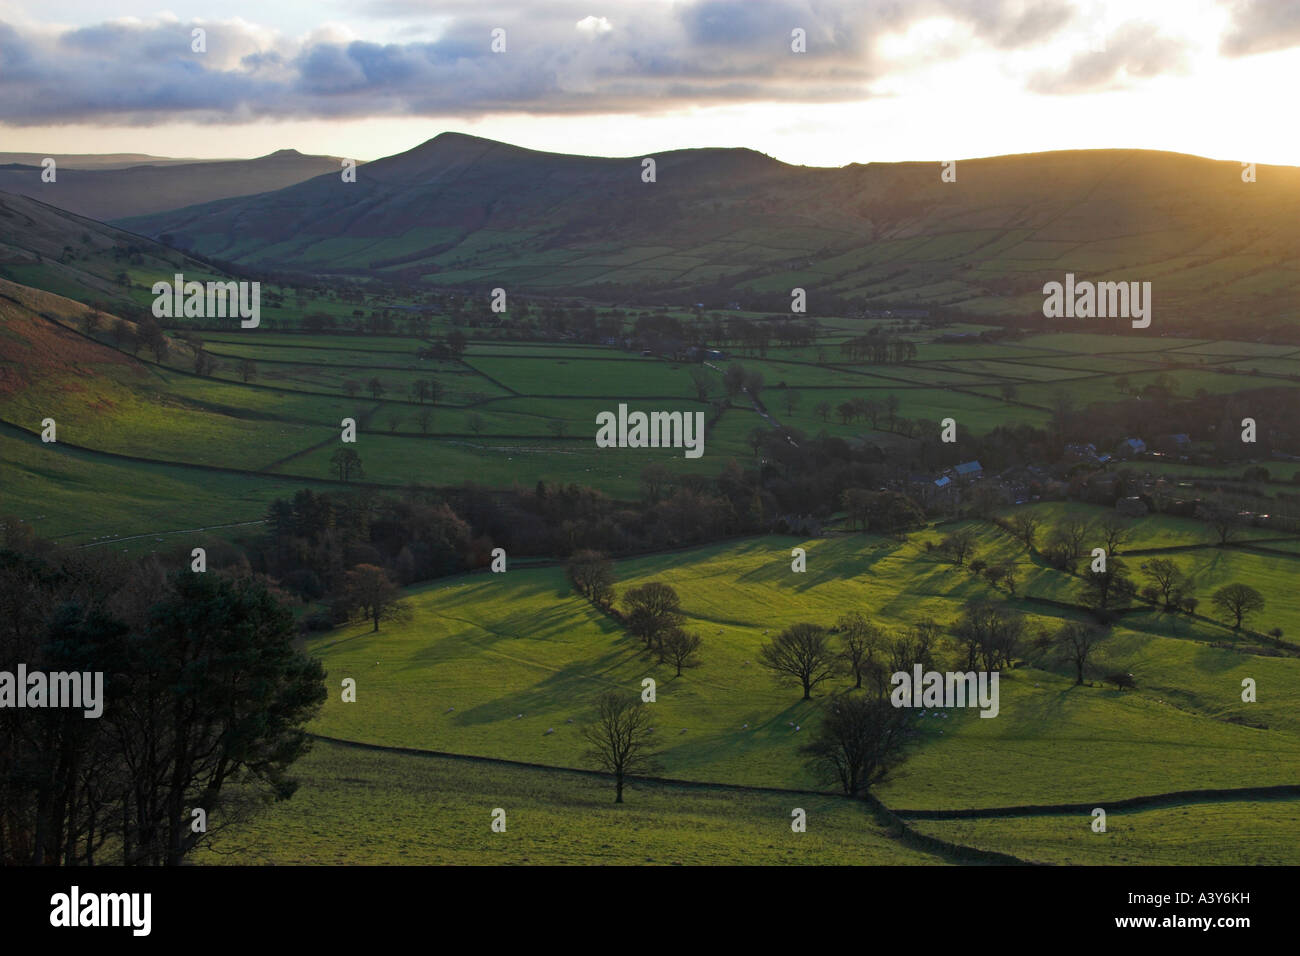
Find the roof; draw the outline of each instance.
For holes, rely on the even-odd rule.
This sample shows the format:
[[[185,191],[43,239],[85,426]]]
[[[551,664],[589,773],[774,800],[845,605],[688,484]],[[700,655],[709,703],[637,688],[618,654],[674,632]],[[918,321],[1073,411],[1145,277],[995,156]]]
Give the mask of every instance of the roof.
[[[982,467],[977,459],[974,461],[958,464],[955,468],[957,475],[964,475],[973,473],[978,471],[982,471]]]

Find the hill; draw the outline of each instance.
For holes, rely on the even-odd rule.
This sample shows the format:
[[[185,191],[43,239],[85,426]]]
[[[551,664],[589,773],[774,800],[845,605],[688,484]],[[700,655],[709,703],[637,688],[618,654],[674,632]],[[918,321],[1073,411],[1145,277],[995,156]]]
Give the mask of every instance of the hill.
[[[577,293],[608,298],[672,296],[722,308],[732,297],[769,311],[788,311],[791,287],[807,287],[813,313],[837,300],[868,307],[907,306],[1042,324],[1042,285],[1074,271],[1081,279],[1151,281],[1159,328],[1276,331],[1294,326],[1300,236],[1293,226],[1300,209],[1300,168],[1258,167],[1256,183],[1243,183],[1240,164],[1178,154],[1136,150],[1069,151],[960,161],[955,182],[941,182],[939,162],[871,164],[831,168],[793,167],[747,149],[682,150],[657,154],[655,183],[642,182],[642,157],[598,158],[538,152],[461,134],[443,134],[414,149],[367,165],[354,184],[325,176],[266,194],[124,220],[123,226],[226,261],[312,273],[381,276],[417,284]]]
[[[103,220],[151,214],[186,206],[281,189],[325,173],[339,173],[341,160],[333,157],[306,155],[292,149],[285,149],[251,160],[175,161],[144,157],[139,164],[121,165],[112,157],[53,157],[58,164],[55,182],[42,182],[40,158],[0,165],[0,191],[28,196],[77,214]]]
[[[141,306],[153,300],[147,291],[154,280],[180,273],[201,281],[222,276],[212,267],[154,241],[121,230],[30,197],[0,192],[0,278],[88,303],[104,303],[117,306]]]
[[[138,153],[76,154],[61,153],[55,156],[60,169],[122,169],[134,166],[147,165],[158,166],[202,163],[220,161],[211,159],[164,157]],[[0,152],[0,166],[15,164],[38,167],[50,153],[10,152]]]

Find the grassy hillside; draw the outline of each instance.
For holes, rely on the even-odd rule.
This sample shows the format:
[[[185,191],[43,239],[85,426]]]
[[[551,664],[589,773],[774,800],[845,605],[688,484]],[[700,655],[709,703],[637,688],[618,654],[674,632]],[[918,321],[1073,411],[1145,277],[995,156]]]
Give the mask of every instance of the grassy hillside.
[[[504,575],[481,574],[412,590],[413,619],[372,633],[363,625],[314,639],[308,648],[324,660],[333,685],[348,675],[358,681],[358,703],[343,704],[334,693],[316,724],[322,733],[349,739],[568,766],[580,766],[580,729],[598,692],[611,686],[634,690],[647,675],[658,680],[656,733],[661,735],[666,773],[682,778],[804,788],[815,783],[796,753],[829,694],[845,689],[839,680],[805,703],[795,689],[780,686],[756,663],[758,647],[781,627],[803,620],[829,624],[852,608],[893,629],[926,615],[947,624],[970,595],[997,596],[979,581],[927,556],[919,544],[857,536],[812,541],[766,537],[679,554],[618,562],[620,588],[658,579],[678,589],[691,626],[704,637],[703,665],[678,677],[644,657],[616,624],[571,594],[559,568],[510,570]],[[1001,715],[992,721],[958,711],[941,720],[916,718],[923,743],[881,794],[891,805],[922,809],[1117,799],[1185,789],[1289,783],[1300,754],[1300,659],[1261,656],[1209,645],[1229,632],[1208,622],[1203,631],[1169,636],[1149,633],[1127,619],[1106,642],[1098,664],[1131,668],[1139,677],[1137,693],[1073,684],[1065,670],[1022,667],[1003,674]],[[1239,701],[1242,675],[1269,688],[1257,710]],[[1020,606],[1037,623],[1050,628],[1061,612],[1023,601]],[[788,551],[796,543],[808,549],[809,571],[792,574]],[[1282,603],[1276,619],[1295,625],[1295,607]],[[1266,730],[1231,722],[1237,716],[1268,725]]]
[[[82,303],[105,302],[118,307],[145,305],[153,300],[146,292],[154,280],[171,277],[178,272],[198,281],[221,278],[212,268],[161,244],[29,197],[0,192],[0,278],[77,300]],[[138,281],[142,288],[132,289]]]
[[[170,234],[187,248],[241,263],[324,272],[384,276],[440,285],[610,293],[653,289],[673,296],[788,296],[792,287],[864,303],[956,308],[992,316],[1041,315],[1043,283],[1074,271],[1081,279],[1152,281],[1158,328],[1231,327],[1228,315],[1249,314],[1254,328],[1294,326],[1299,248],[1292,224],[1300,207],[1300,169],[1262,166],[1256,183],[1242,184],[1239,164],[1176,154],[1129,150],[1074,151],[960,161],[957,183],[941,183],[939,163],[856,164],[837,169],[791,167],[748,150],[685,150],[657,155],[657,182],[641,182],[641,157],[609,159],[542,153],[457,134],[444,134],[406,153],[373,162],[349,185],[323,178],[253,198],[229,200],[123,221],[129,228],[154,236]]]

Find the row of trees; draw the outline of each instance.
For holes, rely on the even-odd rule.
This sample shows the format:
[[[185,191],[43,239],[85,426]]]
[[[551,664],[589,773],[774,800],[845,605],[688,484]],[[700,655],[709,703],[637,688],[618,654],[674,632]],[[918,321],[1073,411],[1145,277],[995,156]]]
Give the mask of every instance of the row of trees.
[[[874,364],[899,363],[915,360],[917,353],[916,345],[906,338],[894,338],[877,333],[858,336],[847,340],[840,345],[840,352],[849,362],[862,361]]]
[[[800,750],[814,772],[850,796],[859,794],[884,778],[903,758],[915,735],[906,709],[895,707],[890,699],[893,673],[935,668],[945,630],[930,618],[917,621],[903,634],[892,636],[858,612],[848,612],[831,628],[804,621],[788,626],[760,649],[759,660],[780,681],[800,686],[807,701],[817,687],[838,676],[850,675],[853,687],[831,697],[811,738]],[[947,632],[965,669],[993,671],[1009,667],[1024,653],[1040,664],[1055,663],[1073,670],[1077,686],[1084,683],[1107,631],[1099,625],[1065,621],[1055,633],[1031,634],[1022,615],[989,601],[970,600]],[[611,691],[598,699],[596,721],[583,732],[590,746],[586,758],[615,778],[616,802],[622,803],[626,777],[652,772],[658,765],[649,708],[634,695]],[[654,582],[640,587],[629,604],[629,627],[643,638],[652,633],[666,634],[680,625],[680,605],[670,587]],[[1121,689],[1135,686],[1131,673],[1111,672],[1104,679]],[[586,558],[570,566],[589,569],[593,562]]]

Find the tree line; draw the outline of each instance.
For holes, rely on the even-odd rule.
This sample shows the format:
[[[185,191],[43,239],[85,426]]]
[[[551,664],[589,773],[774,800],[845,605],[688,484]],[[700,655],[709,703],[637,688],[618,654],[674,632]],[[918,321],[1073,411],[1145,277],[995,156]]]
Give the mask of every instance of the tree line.
[[[34,552],[0,549],[0,670],[13,674],[22,663],[29,671],[103,673],[102,716],[92,719],[76,708],[0,708],[0,865],[177,865],[223,827],[247,818],[268,801],[289,798],[297,787],[288,770],[310,745],[303,728],[325,699],[324,674],[318,661],[306,658],[293,647],[297,632],[291,611],[264,577],[216,572],[168,571],[155,558],[136,562],[43,547]]]

